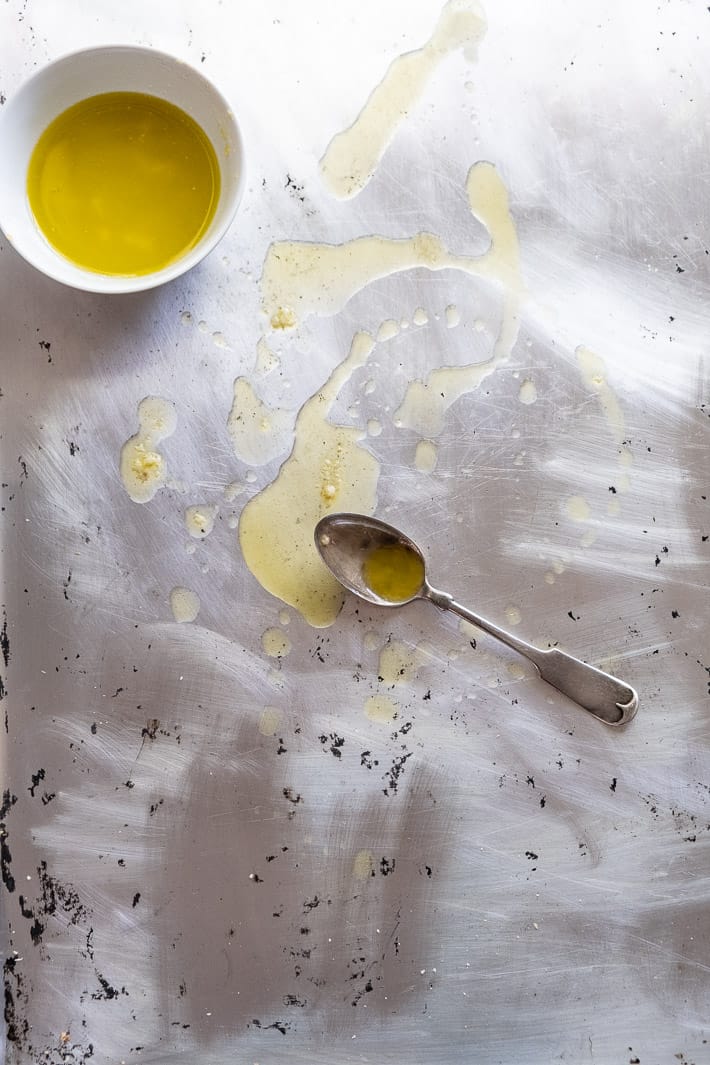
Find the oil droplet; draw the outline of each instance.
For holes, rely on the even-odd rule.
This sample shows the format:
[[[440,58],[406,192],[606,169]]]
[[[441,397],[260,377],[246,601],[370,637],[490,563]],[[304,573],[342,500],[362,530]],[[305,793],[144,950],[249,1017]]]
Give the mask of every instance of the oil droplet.
[[[200,332],[205,333],[209,331],[208,323],[204,320],[200,320],[198,323],[198,328]]]
[[[198,616],[201,604],[198,596],[192,591],[183,587],[174,587],[170,594],[170,604],[174,619],[179,623],[186,623],[193,622]]]
[[[227,520],[227,524],[230,530],[235,530],[238,526],[239,520],[238,515],[234,514],[230,514]]]
[[[415,466],[418,471],[426,473],[430,473],[434,471],[436,467],[438,459],[438,449],[435,443],[430,440],[420,440],[416,446],[415,457]]]
[[[379,342],[383,342],[393,338],[400,332],[400,326],[394,319],[387,319],[381,323],[381,324],[376,335],[376,340]]]
[[[445,308],[445,320],[448,328],[453,328],[459,325],[461,320],[460,310],[455,305],[451,304]]]
[[[188,311],[183,311],[180,317],[182,325],[187,326],[192,323],[192,314]]]
[[[546,571],[544,575],[545,582],[552,586],[556,580],[556,575],[551,571]]]
[[[234,383],[234,397],[227,423],[227,430],[232,441],[235,455],[242,462],[257,466],[266,464],[274,459],[285,450],[292,422],[292,416],[289,412],[269,408],[256,395],[249,381],[241,376]]]
[[[123,445],[120,458],[120,474],[125,489],[132,500],[138,503],[148,502],[165,483],[167,478],[167,467],[163,456],[157,449],[157,445],[175,431],[177,420],[176,410],[173,404],[166,400],[153,396],[142,399],[138,407],[139,431]]]
[[[227,502],[231,502],[240,494],[245,490],[244,486],[238,482],[234,481],[226,485],[223,492],[224,497]]]
[[[280,366],[280,360],[278,356],[268,345],[265,338],[261,337],[257,344],[256,353],[255,371],[261,375],[267,375]]]
[[[280,728],[282,720],[282,713],[279,708],[272,706],[265,706],[261,714],[258,726],[258,730],[263,736],[270,737],[274,736]]]
[[[291,650],[291,642],[286,634],[277,628],[269,628],[262,634],[262,646],[265,652],[269,657],[276,658],[282,658],[287,656]]]
[[[526,676],[526,672],[523,666],[519,663],[515,662],[510,662],[506,668],[509,675],[516,679],[522,679]]]
[[[513,605],[507,605],[504,612],[506,620],[509,625],[514,626],[520,624],[522,617],[520,609]]]
[[[390,723],[396,718],[398,710],[398,706],[393,700],[386,696],[377,694],[366,698],[364,709],[365,715],[369,720],[380,723]]]
[[[374,875],[374,858],[372,854],[369,850],[360,850],[356,855],[353,862],[352,871],[353,877],[358,880],[366,880]]]
[[[568,515],[573,521],[580,522],[586,521],[590,518],[591,512],[588,502],[582,496],[574,495],[569,498],[566,503],[566,511]]]
[[[214,343],[216,347],[223,349],[227,349],[229,346],[227,341],[224,335],[221,331],[213,332],[212,337]]]
[[[595,530],[589,529],[583,535],[580,540],[580,546],[584,548],[589,547],[593,545],[597,538],[597,534]]]
[[[283,626],[288,626],[291,620],[291,616],[287,610],[284,609],[279,612],[279,623]]]
[[[367,430],[368,436],[372,437],[376,437],[382,434],[382,425],[378,420],[374,419],[369,419],[367,423]]]
[[[459,621],[459,632],[469,640],[476,640],[482,636],[483,634],[482,630],[470,622],[463,619]]]
[[[352,198],[367,185],[400,123],[413,108],[438,64],[447,53],[463,47],[469,61],[475,59],[478,44],[486,30],[485,16],[475,0],[450,0],[443,8],[431,37],[420,49],[401,55],[391,63],[383,79],[373,91],[354,123],[332,139],[320,163],[321,172],[325,183],[332,193],[340,198]]]
[[[189,506],[185,512],[185,525],[190,536],[196,539],[203,539],[211,533],[213,529],[218,511],[217,505],[201,504]]]
[[[428,314],[424,308],[420,307],[414,310],[413,319],[414,324],[418,326],[422,326],[428,323]]]
[[[381,650],[379,658],[378,671],[378,676],[385,685],[405,684],[411,682],[415,677],[422,663],[423,656],[418,649],[395,640],[390,640]]]
[[[295,608],[315,627],[325,627],[335,620],[344,600],[344,591],[322,562],[313,543],[313,529],[323,515],[333,510],[373,513],[379,466],[375,458],[358,444],[363,435],[360,429],[334,425],[327,419],[330,409],[344,384],[355,370],[365,364],[374,347],[374,341],[368,333],[358,333],[354,338],[348,355],[318,392],[304,404],[297,417],[295,440],[291,454],[282,466],[276,479],[246,504],[241,516],[239,529],[240,543],[247,566],[265,589]]]
[[[379,645],[379,638],[376,632],[372,631],[368,631],[365,635],[363,640],[364,648],[368,651],[375,651]]]
[[[520,402],[525,405],[529,405],[535,403],[538,397],[537,389],[535,383],[530,379],[525,379],[520,386],[518,397]]]

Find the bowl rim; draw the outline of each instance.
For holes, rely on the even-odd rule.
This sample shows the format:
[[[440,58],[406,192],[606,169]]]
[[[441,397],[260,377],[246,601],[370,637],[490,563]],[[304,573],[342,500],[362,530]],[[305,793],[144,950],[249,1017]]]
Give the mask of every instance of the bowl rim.
[[[190,76],[202,83],[223,107],[232,125],[230,132],[239,161],[239,166],[233,191],[230,196],[226,213],[221,223],[184,255],[160,270],[145,275],[113,275],[89,270],[73,263],[50,244],[39,229],[40,237],[46,241],[51,256],[45,260],[18,246],[12,235],[12,226],[3,220],[3,209],[0,203],[0,230],[11,247],[38,272],[63,285],[81,291],[109,295],[119,295],[144,291],[158,287],[186,273],[211,253],[230,228],[243,197],[246,181],[245,148],[241,125],[229,100],[211,79],[190,62],[162,49],[150,45],[115,42],[77,48],[61,54],[50,60],[34,71],[19,84],[0,111],[0,145],[3,129],[19,96],[57,67],[88,55],[121,52],[140,54],[167,62],[188,72]]]

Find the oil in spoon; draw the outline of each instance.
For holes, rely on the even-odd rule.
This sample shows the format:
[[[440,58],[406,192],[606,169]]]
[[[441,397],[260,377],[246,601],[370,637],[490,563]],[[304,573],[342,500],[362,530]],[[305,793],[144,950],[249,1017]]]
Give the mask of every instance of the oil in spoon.
[[[366,557],[362,566],[362,574],[367,587],[379,597],[391,603],[403,603],[415,597],[424,584],[425,576],[424,564],[421,557],[403,542],[381,544],[373,549]]]

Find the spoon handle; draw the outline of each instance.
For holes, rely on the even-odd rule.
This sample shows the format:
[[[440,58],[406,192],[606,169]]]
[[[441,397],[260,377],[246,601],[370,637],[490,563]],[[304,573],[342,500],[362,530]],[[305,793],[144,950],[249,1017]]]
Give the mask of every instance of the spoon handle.
[[[624,724],[633,718],[638,708],[638,695],[630,685],[556,648],[541,650],[464,607],[447,594],[428,587],[425,596],[441,610],[450,610],[510,647],[533,663],[544,680],[605,723],[614,726]]]

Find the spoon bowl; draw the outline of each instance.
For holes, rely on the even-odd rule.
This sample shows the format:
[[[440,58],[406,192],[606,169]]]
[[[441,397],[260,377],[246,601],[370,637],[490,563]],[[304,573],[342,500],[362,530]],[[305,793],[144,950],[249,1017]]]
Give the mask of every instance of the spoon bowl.
[[[525,657],[534,664],[542,678],[606,724],[617,726],[631,721],[638,708],[638,694],[629,684],[554,647],[539,649],[456,602],[451,595],[433,588],[427,580],[424,556],[414,541],[394,527],[371,516],[350,513],[329,514],[318,522],[314,534],[315,544],[325,564],[344,587],[371,604],[388,607],[404,606],[416,599],[426,599],[442,610],[450,610]]]
[[[341,584],[358,596],[376,605],[390,607],[403,606],[417,598],[426,597],[427,587],[424,556],[416,543],[399,530],[374,517],[349,513],[340,513],[326,516],[317,523],[314,536],[316,545],[322,559]],[[397,580],[397,570],[403,568],[407,571],[403,579]],[[367,566],[374,559],[380,566]]]

